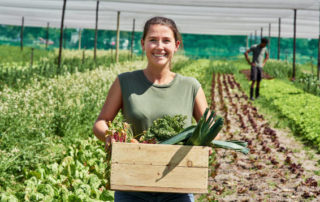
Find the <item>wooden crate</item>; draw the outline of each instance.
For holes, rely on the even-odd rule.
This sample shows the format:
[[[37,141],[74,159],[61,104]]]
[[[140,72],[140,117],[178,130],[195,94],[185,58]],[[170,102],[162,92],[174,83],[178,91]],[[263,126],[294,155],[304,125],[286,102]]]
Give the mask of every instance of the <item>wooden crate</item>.
[[[208,160],[209,148],[200,146],[163,145],[157,144],[144,144],[122,143],[113,143],[112,148],[111,173],[111,190],[134,191],[161,192],[188,193],[207,193],[208,181]]]

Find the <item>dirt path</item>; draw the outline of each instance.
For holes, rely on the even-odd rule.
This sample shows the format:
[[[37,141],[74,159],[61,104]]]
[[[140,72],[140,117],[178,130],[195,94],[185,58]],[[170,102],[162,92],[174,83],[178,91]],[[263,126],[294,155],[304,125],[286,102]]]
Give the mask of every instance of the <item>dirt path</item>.
[[[303,146],[285,131],[272,128],[264,118],[252,104],[236,82],[233,75],[214,75],[212,86],[213,90],[212,95],[213,100],[212,107],[220,115],[224,117],[226,126],[221,133],[224,140],[230,139],[247,141],[251,152],[247,155],[236,152],[223,150],[217,150],[217,160],[218,164],[217,174],[214,178],[210,178],[210,193],[207,195],[195,195],[199,201],[210,201],[214,199],[221,201],[320,201],[320,188],[318,185],[320,171],[318,162],[320,158],[314,151],[306,151]]]

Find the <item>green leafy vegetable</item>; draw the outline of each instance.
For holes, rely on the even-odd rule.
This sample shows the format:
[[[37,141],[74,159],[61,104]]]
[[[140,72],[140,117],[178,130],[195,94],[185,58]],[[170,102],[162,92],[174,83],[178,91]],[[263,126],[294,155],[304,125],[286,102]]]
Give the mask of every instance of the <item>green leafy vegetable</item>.
[[[157,142],[166,140],[175,136],[182,131],[185,124],[185,120],[187,119],[187,116],[179,115],[172,116],[166,115],[154,121],[151,127],[144,134],[141,139],[143,141],[154,143],[158,143]]]
[[[247,143],[242,141],[235,140],[223,141],[214,140],[217,135],[221,129],[223,125],[223,119],[216,115],[214,111],[211,111],[207,108],[205,112],[201,118],[196,126],[191,126],[185,129],[178,134],[166,140],[161,142],[160,144],[177,144],[184,141],[186,145],[205,146],[211,146],[217,148],[229,149],[241,152],[244,154],[248,154],[249,150],[247,147]],[[154,128],[157,126],[161,127],[161,125],[155,125]],[[159,131],[158,129],[153,131]]]
[[[221,117],[217,117],[213,110],[209,115],[209,109],[207,108],[205,112],[201,118],[200,119],[197,125],[195,130],[192,135],[188,140],[186,144],[188,145],[203,146],[208,146],[211,142],[217,135],[218,133],[221,129],[223,125],[223,120]]]

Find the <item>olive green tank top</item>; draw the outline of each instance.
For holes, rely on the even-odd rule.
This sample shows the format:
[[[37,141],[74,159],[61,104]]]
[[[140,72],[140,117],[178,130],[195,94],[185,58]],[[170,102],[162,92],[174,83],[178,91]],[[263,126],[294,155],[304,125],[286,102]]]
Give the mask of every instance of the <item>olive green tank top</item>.
[[[170,115],[171,116],[180,114],[188,116],[184,127],[190,126],[192,122],[194,104],[195,98],[199,88],[201,85],[195,78],[187,77],[177,74],[170,83],[163,85],[154,84],[147,79],[142,70],[138,70],[136,71],[123,73],[117,76],[119,77],[123,102],[122,112],[126,121],[131,125],[134,135],[138,135],[151,126],[153,121],[166,115]]]

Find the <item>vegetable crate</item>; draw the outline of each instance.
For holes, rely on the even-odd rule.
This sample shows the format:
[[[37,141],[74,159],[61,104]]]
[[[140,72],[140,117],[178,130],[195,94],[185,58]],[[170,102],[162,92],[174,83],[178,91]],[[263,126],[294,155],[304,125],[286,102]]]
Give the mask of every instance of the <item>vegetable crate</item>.
[[[122,143],[113,143],[112,147],[111,168],[110,184],[112,190],[131,191],[160,192],[189,193],[207,193],[208,181],[208,161],[209,147],[199,146],[166,145],[156,144],[144,144]]]

